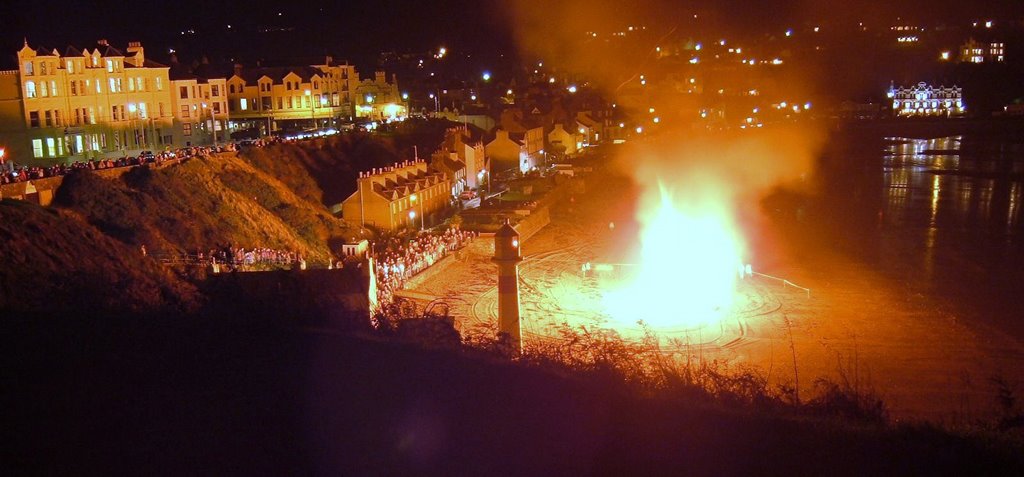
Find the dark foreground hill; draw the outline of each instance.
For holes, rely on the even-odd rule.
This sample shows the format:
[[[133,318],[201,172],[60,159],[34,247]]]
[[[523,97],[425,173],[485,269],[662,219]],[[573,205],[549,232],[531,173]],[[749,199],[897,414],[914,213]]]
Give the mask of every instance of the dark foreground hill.
[[[3,410],[7,442],[2,459],[7,475],[559,475],[1022,475],[1022,454],[979,438],[962,438],[935,429],[857,425],[770,412],[762,413],[675,398],[638,396],[627,387],[596,379],[573,377],[450,350],[430,350],[378,339],[281,326],[251,318],[202,321],[183,318],[131,320],[90,317],[90,325],[10,318],[3,323],[6,360]]]

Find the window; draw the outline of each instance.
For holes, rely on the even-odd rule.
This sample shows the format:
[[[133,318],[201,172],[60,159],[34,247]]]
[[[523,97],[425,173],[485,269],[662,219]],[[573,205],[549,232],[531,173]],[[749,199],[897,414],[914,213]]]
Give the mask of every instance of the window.
[[[188,97],[188,90],[187,86],[181,86],[179,89],[179,97],[182,99],[187,99]]]
[[[189,105],[181,105],[181,117],[186,118],[190,117],[190,110]]]
[[[237,91],[235,91],[235,86],[236,85],[232,84],[230,85],[229,86],[229,91],[232,95],[233,94]]]
[[[40,74],[42,75],[46,75],[47,73],[47,62],[43,61],[40,61]]]
[[[313,89],[319,89],[319,83],[318,81],[314,81],[313,84]]]
[[[215,97],[220,96],[220,92],[219,85],[211,85],[211,96]]]
[[[106,63],[107,72],[113,72],[114,70],[114,65],[113,60],[107,58]]]
[[[145,91],[145,83],[144,78],[140,77],[136,77],[136,90],[142,92],[140,91]]]
[[[116,81],[116,92],[123,92],[123,87],[121,78],[117,78]]]
[[[283,98],[279,97],[278,96],[277,109],[283,109]]]
[[[54,97],[58,96],[58,90],[57,85],[55,80],[51,80],[50,83],[50,88],[51,96],[55,96]]]
[[[162,91],[163,87],[162,78],[158,76],[158,77],[155,78],[155,82],[156,90],[158,91]]]
[[[67,71],[69,74],[73,74],[75,70],[74,67],[74,62],[71,60],[67,60],[66,63],[66,67]]]
[[[28,61],[24,63],[24,74],[27,76],[32,76],[34,73],[34,67],[33,63],[34,62]]]
[[[128,84],[128,89],[131,93],[132,92],[135,90],[135,84],[133,80],[131,79],[129,79]]]
[[[46,138],[47,150],[49,157],[56,157],[56,144],[54,138]]]
[[[111,120],[113,121],[117,121],[118,117],[118,111],[117,106],[112,106],[112,108],[111,113],[112,111]]]
[[[238,101],[240,101],[240,109],[244,111],[248,109],[248,102],[246,98],[242,98]]]
[[[26,81],[25,85],[26,91],[26,98],[37,98],[36,86],[34,81]]]
[[[41,97],[49,97],[47,83],[44,81],[40,81],[39,86],[39,92]]]
[[[40,127],[40,117],[38,111],[29,111],[29,119],[30,127],[36,128]]]
[[[165,115],[165,107],[163,102],[158,103],[158,109],[159,117],[164,117]]]
[[[184,136],[191,136],[192,132],[191,131],[192,127],[191,123],[183,123],[182,126],[182,131]]]
[[[219,102],[214,102],[212,106],[213,106],[213,114],[220,114],[221,112],[221,103]]]
[[[75,110],[75,123],[76,125],[81,124],[82,120],[82,110],[77,108]]]
[[[63,122],[61,120],[61,111],[59,110],[53,110],[55,125],[59,126],[63,126]]]
[[[33,157],[40,158],[44,156],[42,141],[41,139],[32,139],[33,153]]]
[[[289,91],[292,89],[291,86],[291,82],[286,82],[286,90],[290,90]]]
[[[113,78],[108,78],[109,87],[108,90],[112,93],[113,93],[117,92],[115,79]]]
[[[138,104],[139,110],[139,117],[142,119],[147,119],[148,115],[148,110],[147,103],[142,103]]]
[[[96,119],[95,108],[93,107],[89,107],[89,124],[96,124]]]
[[[97,80],[95,84],[96,86],[96,93],[100,94],[101,92],[102,94],[102,88],[101,81]]]
[[[70,85],[70,94],[73,96],[77,96],[77,89],[76,82],[71,80]]]

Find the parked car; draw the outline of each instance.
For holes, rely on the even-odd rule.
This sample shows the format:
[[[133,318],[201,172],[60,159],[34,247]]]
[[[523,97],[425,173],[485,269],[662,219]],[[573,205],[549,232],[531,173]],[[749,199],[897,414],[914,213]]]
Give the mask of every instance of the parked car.
[[[150,162],[155,160],[155,156],[153,152],[148,150],[140,152],[138,158],[140,162]]]
[[[459,199],[464,200],[469,200],[474,199],[477,195],[475,191],[466,189],[468,190],[464,190],[459,196]]]

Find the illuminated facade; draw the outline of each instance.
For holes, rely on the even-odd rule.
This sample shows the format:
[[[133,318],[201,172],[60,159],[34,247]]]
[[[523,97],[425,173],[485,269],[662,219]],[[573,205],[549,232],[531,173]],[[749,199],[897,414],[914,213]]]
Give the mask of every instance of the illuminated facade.
[[[941,116],[960,116],[967,110],[962,98],[962,89],[956,86],[948,87],[941,86],[933,87],[924,82],[908,88],[891,86],[887,95],[891,99],[894,115],[898,117]]]
[[[355,117],[367,118],[373,121],[385,121],[404,120],[408,115],[408,107],[407,98],[400,94],[396,77],[393,75],[390,84],[386,79],[384,71],[377,71],[373,80],[367,79],[359,83],[355,90]]]
[[[212,144],[216,139],[219,144],[227,139],[228,107],[227,82],[224,78],[207,79],[189,75],[180,77],[172,76],[171,87],[172,110],[178,126],[174,130],[176,134],[172,141],[176,144],[187,145]]]
[[[976,41],[972,38],[960,48],[960,61],[963,62],[979,64],[984,63],[1000,63],[1005,61],[1005,45],[1001,42],[994,42],[984,43]]]
[[[339,120],[348,121],[353,117],[353,92],[358,82],[358,76],[354,66],[346,64],[334,64],[331,58],[327,57],[323,64],[293,67],[266,67],[248,68],[236,67],[235,72],[227,81],[228,110],[236,129],[255,127],[264,135],[288,127],[314,127],[319,128],[334,126]]]
[[[93,50],[69,47],[63,52],[30,47],[27,43],[17,52],[18,70],[0,72],[0,147],[5,147],[8,158],[20,164],[50,164],[95,158],[133,155],[143,150],[158,150],[175,145],[175,117],[167,66],[146,59],[142,45],[132,41],[124,53],[101,40]]]
[[[441,212],[449,207],[451,196],[451,183],[443,173],[430,170],[424,161],[407,161],[387,168],[377,169],[361,174],[357,180],[357,191],[343,201],[341,207],[343,218],[350,223],[365,226],[373,226],[382,230],[392,231],[404,228],[414,229],[431,226],[440,219]]]

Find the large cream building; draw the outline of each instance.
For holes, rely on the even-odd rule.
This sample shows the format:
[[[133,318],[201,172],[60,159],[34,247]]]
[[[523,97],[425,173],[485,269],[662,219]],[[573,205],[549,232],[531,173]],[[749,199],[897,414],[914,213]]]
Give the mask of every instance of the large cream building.
[[[103,157],[133,155],[143,150],[159,151],[171,147],[205,143],[209,141],[190,141],[189,134],[203,126],[196,101],[188,102],[188,115],[178,94],[181,87],[188,89],[189,97],[206,97],[200,89],[193,90],[191,82],[170,81],[169,67],[146,59],[142,45],[133,41],[124,52],[101,40],[96,47],[82,50],[69,46],[64,52],[30,47],[27,42],[17,53],[18,69],[0,72],[0,147],[4,148],[8,159],[16,163],[41,165]],[[212,90],[216,80],[208,81],[211,105],[217,100]],[[222,99],[220,108],[226,109]]]
[[[257,128],[262,136],[281,129],[320,128],[334,126],[339,120],[350,121],[353,116],[353,93],[358,82],[358,75],[354,66],[347,64],[336,64],[328,57],[320,64],[306,66],[245,68],[237,66],[233,75],[227,80],[228,108],[235,129]]]

